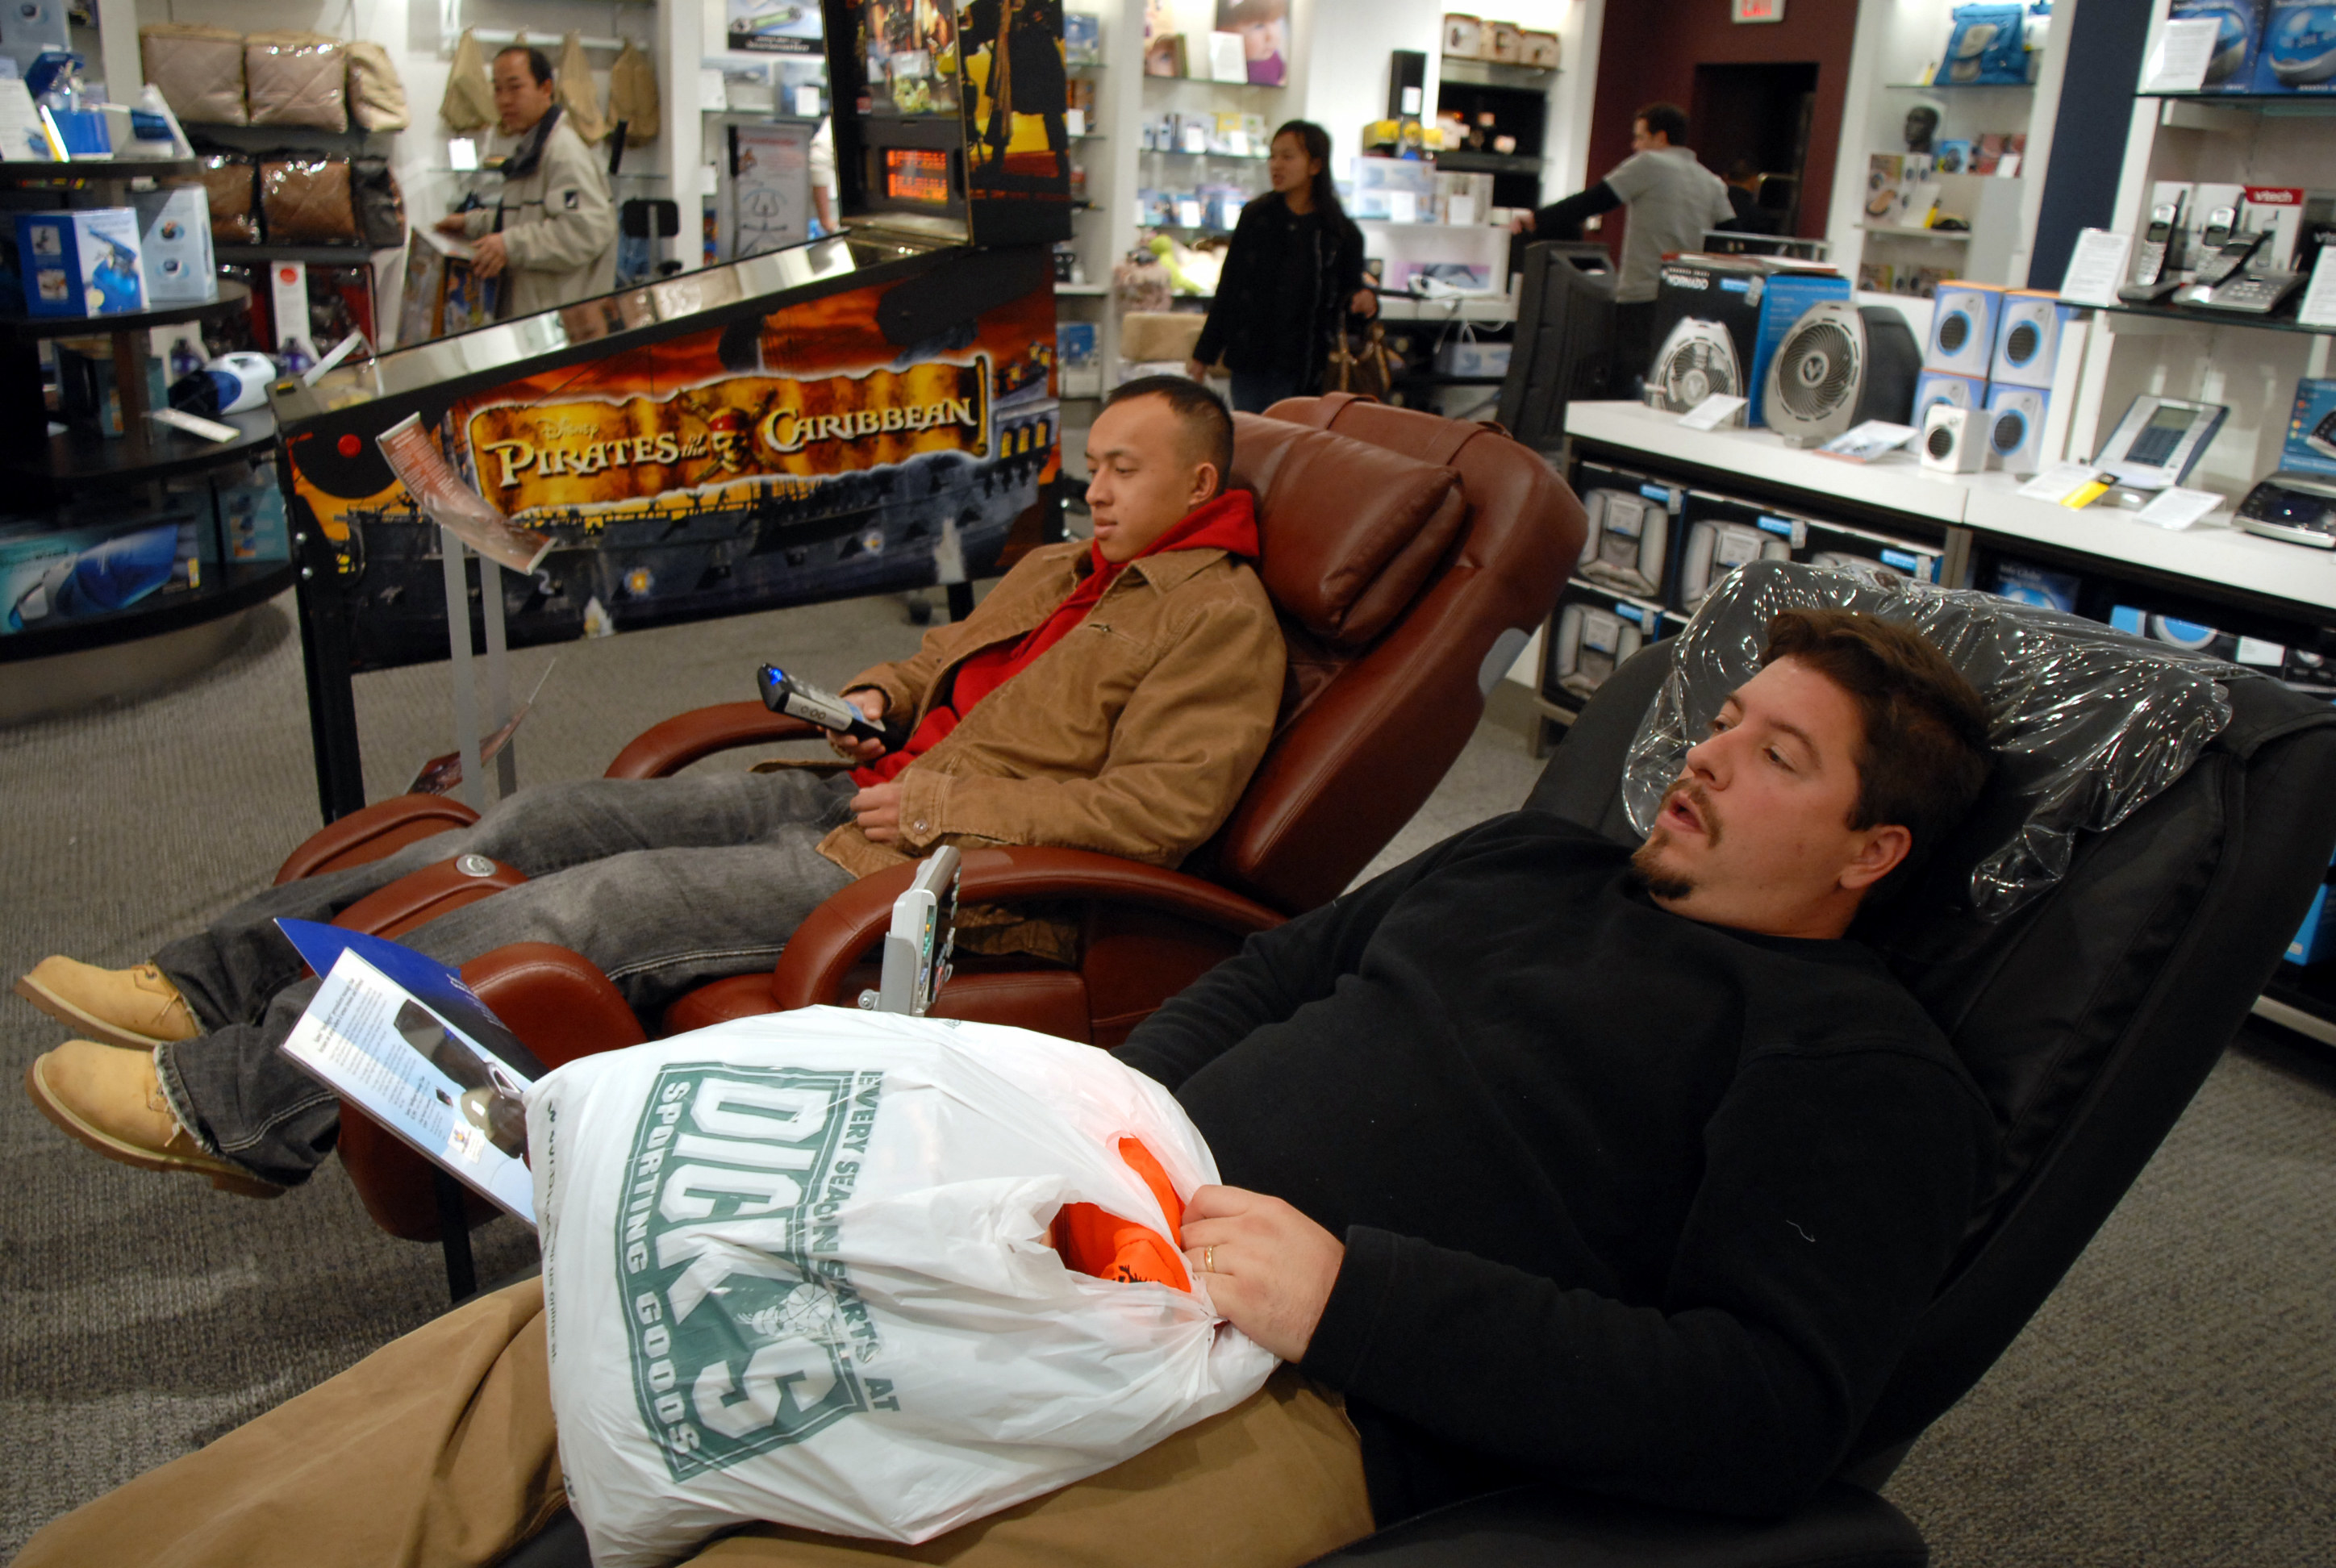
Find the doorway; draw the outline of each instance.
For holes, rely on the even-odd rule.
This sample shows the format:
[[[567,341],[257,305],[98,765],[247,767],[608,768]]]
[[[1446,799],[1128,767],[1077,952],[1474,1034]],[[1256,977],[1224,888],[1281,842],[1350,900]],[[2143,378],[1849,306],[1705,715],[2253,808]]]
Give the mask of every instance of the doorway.
[[[1696,65],[1690,114],[1690,141],[1703,164],[1724,177],[1739,160],[1748,163],[1762,176],[1759,206],[1777,215],[1780,232],[1797,235],[1801,191],[1816,98],[1819,67],[1815,62],[1761,63],[1710,63]]]

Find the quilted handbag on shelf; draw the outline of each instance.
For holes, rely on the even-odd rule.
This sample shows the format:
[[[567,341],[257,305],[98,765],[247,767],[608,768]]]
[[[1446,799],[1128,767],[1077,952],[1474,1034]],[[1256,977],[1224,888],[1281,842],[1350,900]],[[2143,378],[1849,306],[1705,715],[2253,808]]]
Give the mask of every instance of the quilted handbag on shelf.
[[[262,217],[269,244],[359,244],[361,240],[351,195],[351,168],[347,160],[310,157],[265,160],[258,168]]]
[[[215,244],[247,245],[259,243],[261,237],[256,191],[256,167],[252,161],[240,155],[212,155],[201,159],[200,175],[207,193],[212,237]]]
[[[569,125],[588,145],[598,144],[607,137],[608,127],[602,115],[585,49],[579,34],[571,30],[564,37],[555,78],[558,95]]]
[[[241,125],[247,123],[244,34],[231,29],[191,24],[155,24],[139,28],[144,79],[157,87],[181,123]]]
[[[472,30],[466,28],[461,35],[449,69],[446,87],[442,99],[440,117],[449,128],[458,132],[472,132],[497,122],[492,87],[483,54]]]
[[[344,44],[346,60],[348,113],[355,127],[369,131],[392,131],[405,129],[411,122],[406,91],[387,49],[376,43],[361,40]]]
[[[255,32],[245,38],[246,93],[250,123],[257,125],[299,126],[333,131],[348,129],[346,99],[347,63],[340,40],[307,31]]]
[[[621,121],[627,124],[627,147],[638,147],[657,138],[661,127],[661,103],[655,69],[647,55],[628,39],[610,69],[608,119],[611,126]]]

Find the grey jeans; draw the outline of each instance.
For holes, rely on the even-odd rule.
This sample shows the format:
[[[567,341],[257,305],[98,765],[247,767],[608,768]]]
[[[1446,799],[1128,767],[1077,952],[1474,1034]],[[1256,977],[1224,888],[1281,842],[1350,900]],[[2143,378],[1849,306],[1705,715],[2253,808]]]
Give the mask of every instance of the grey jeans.
[[[510,943],[543,940],[575,950],[600,967],[637,1011],[651,1012],[707,980],[770,968],[802,920],[852,877],[816,852],[823,834],[850,817],[851,782],[787,770],[764,774],[694,774],[668,779],[580,781],[523,791],[499,803],[472,826],[433,836],[379,861],[269,888],[191,937],[169,944],[152,956],[208,1032],[155,1053],[163,1089],[179,1118],[205,1147],[273,1183],[298,1183],[330,1153],[337,1136],[338,1099],[279,1052],[318,985],[274,922],[279,916],[327,922],[354,902],[411,872],[472,852],[512,864],[532,880],[434,919],[401,938],[407,946],[452,965]]]

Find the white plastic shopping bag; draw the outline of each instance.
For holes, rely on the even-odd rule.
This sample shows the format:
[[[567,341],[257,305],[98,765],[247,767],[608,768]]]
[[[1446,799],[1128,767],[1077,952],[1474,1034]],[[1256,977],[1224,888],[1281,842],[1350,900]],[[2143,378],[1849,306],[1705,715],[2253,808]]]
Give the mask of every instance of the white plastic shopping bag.
[[[569,1064],[537,1083],[527,1102],[550,1337],[550,1387],[566,1485],[599,1568],[667,1563],[723,1527],[757,1520],[913,1543],[1106,1468],[1258,1390],[1275,1359],[1217,1317],[1174,1253],[1176,1223],[1143,1170],[1183,1197],[1218,1176],[1206,1145],[1165,1089],[1094,1048],[1017,1028],[822,1008],[755,1018]],[[1078,1271],[1051,1242],[1084,1215],[1194,1289]]]

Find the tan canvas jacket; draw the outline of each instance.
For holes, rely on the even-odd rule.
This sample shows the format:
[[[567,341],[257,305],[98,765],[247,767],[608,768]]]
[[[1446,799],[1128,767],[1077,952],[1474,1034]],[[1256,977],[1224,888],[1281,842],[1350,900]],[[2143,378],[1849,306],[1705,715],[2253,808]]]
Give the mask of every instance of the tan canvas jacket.
[[[1286,653],[1270,599],[1251,569],[1222,550],[1201,547],[1133,561],[1071,633],[977,705],[951,734],[901,774],[901,847],[876,844],[849,823],[822,840],[821,852],[856,876],[885,869],[946,842],[967,848],[1011,843],[1081,848],[1171,868],[1209,838],[1230,813],[1269,744],[1282,690]],[[1039,548],[1018,563],[965,621],[933,628],[910,659],[873,667],[849,684],[884,692],[890,716],[917,723],[967,657],[1040,626],[1091,569],[1087,543],[1072,541]],[[1062,939],[969,910],[961,918],[968,945],[986,951],[1020,948],[1067,957]]]
[[[557,108],[560,117],[546,138],[540,161],[530,173],[506,180],[497,208],[474,209],[466,215],[466,237],[474,239],[499,229],[503,234],[508,267],[501,317],[514,318],[609,292],[614,288],[617,219],[607,172]]]

